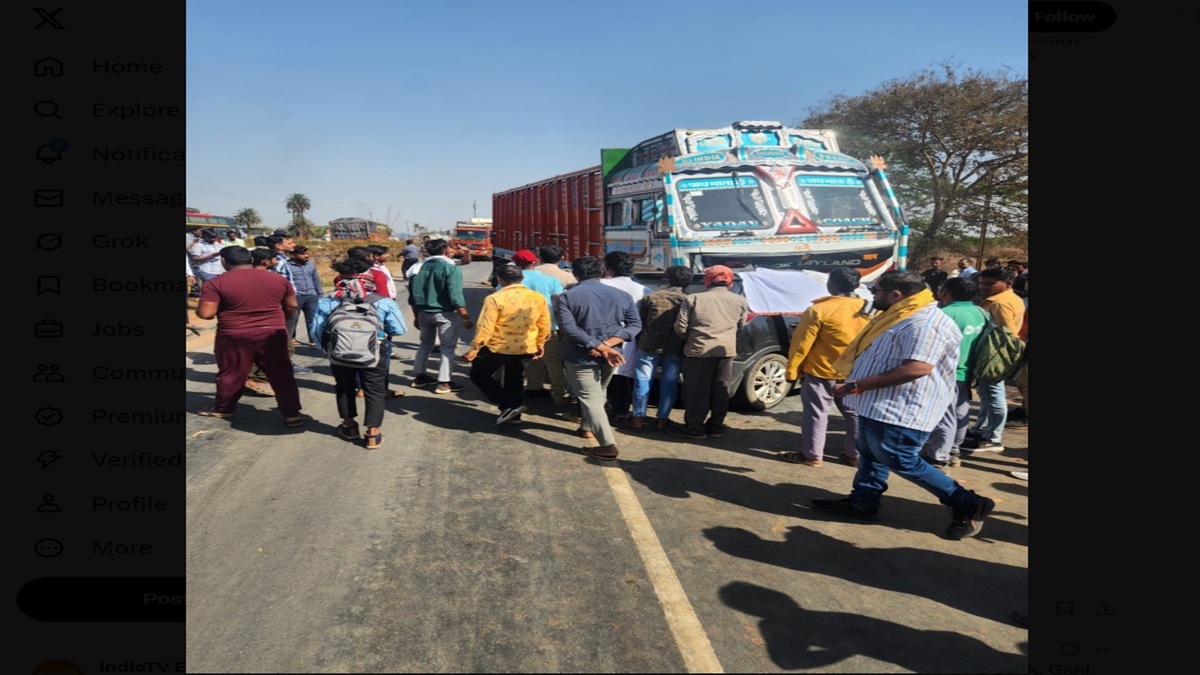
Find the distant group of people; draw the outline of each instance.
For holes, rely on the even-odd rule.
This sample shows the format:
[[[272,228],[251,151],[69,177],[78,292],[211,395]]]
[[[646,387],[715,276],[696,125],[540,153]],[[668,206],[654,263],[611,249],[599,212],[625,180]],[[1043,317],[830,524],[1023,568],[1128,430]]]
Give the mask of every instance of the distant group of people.
[[[735,272],[719,264],[703,270],[704,292],[686,293],[695,273],[682,265],[665,269],[667,288],[652,291],[632,278],[633,258],[625,251],[578,258],[563,270],[561,247],[516,251],[511,263],[494,268],[495,290],[485,299],[467,352],[456,354],[463,331],[475,327],[466,305],[461,268],[446,255],[447,241],[433,238],[420,246],[405,244],[402,272],[414,325],[420,333],[410,385],[440,394],[460,393],[465,387],[451,378],[455,363],[470,364],[469,381],[497,408],[496,425],[520,424],[530,396],[542,395],[549,380],[552,406],[577,406],[568,417],[579,421],[578,435],[595,442],[581,448],[582,454],[608,461],[620,456],[614,425],[635,431],[652,426],[647,407],[653,382],[658,379],[659,397],[653,428],[690,439],[723,438],[738,334],[750,311],[745,297],[731,291]],[[1016,271],[996,264],[974,272],[970,258],[959,260],[960,274],[950,278],[934,257],[927,272],[890,271],[877,278],[871,302],[858,296],[859,272],[843,267],[829,273],[826,295],[802,314],[789,345],[787,379],[798,383],[803,408],[799,449],[779,453],[782,460],[814,467],[822,465],[829,413],[836,405],[847,427],[840,457],[857,469],[849,497],[812,502],[819,509],[867,520],[876,519],[892,471],[926,488],[954,513],[946,535],[957,540],[975,535],[996,503],[958,484],[944,469],[957,463],[959,452],[998,451],[1007,410],[1003,384],[976,386],[982,410],[973,427],[968,424],[972,380],[967,364],[973,340],[989,320],[1027,336],[1026,299],[1013,292]],[[231,419],[250,370],[259,368],[273,389],[286,425],[304,425],[291,359],[297,319],[303,306],[310,344],[330,356],[340,423],[335,434],[373,449],[383,446],[384,402],[403,393],[388,390],[391,338],[407,333],[385,247],[355,247],[336,263],[335,291],[327,295],[310,261],[289,242],[270,237],[263,255],[232,245],[215,251],[223,270],[203,282],[198,317],[220,319],[214,349],[218,364],[216,403],[199,414]],[[329,327],[350,310],[359,311],[377,353],[355,366],[334,360]],[[684,387],[682,424],[669,418]],[[357,398],[366,399],[361,427]],[[188,254],[207,262],[208,249]]]

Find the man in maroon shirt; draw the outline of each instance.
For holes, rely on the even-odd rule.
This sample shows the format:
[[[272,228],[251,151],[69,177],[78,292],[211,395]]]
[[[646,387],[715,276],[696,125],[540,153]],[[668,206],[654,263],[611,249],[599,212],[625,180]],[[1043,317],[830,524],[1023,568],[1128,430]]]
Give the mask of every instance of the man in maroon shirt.
[[[200,415],[227,419],[233,417],[251,366],[256,364],[266,374],[286,423],[293,427],[303,426],[299,393],[289,356],[289,340],[286,321],[299,310],[292,284],[284,277],[253,266],[251,252],[240,246],[227,246],[220,251],[220,257],[226,272],[210,280],[202,289],[196,314],[203,319],[219,319],[213,348],[218,367],[215,404],[213,408],[200,411]]]

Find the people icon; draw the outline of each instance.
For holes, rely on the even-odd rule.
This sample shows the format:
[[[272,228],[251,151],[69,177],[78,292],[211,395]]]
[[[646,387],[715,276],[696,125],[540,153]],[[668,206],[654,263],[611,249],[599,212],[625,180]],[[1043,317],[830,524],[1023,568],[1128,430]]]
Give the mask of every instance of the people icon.
[[[37,371],[33,377],[33,382],[39,382],[56,383],[65,382],[65,377],[60,371],[61,367],[57,364],[41,364],[37,366]]]
[[[51,494],[47,494],[43,496],[43,503],[38,506],[36,510],[39,513],[61,513],[61,508],[55,501],[55,496]]]

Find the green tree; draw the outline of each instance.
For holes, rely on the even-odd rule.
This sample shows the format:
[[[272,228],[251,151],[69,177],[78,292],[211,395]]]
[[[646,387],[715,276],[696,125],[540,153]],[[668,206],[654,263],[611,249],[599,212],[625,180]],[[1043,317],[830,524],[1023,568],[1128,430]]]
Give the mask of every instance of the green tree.
[[[1022,239],[1027,231],[1028,153],[1028,79],[1011,76],[1008,72],[958,71],[953,64],[946,63],[883,84],[858,96],[837,95],[811,109],[798,126],[837,130],[842,152],[861,159],[880,154],[887,161],[889,179],[910,221],[910,260],[940,249],[958,250],[964,238],[1001,236]]]
[[[292,225],[287,229],[295,238],[306,238],[310,235],[313,224],[304,217],[305,212],[311,209],[311,202],[308,197],[301,193],[293,193],[286,196],[285,207],[288,212],[292,214]]]
[[[286,229],[291,236],[297,239],[310,239],[315,238],[315,234],[317,227],[314,223],[303,215],[300,215],[293,218],[292,222]]]
[[[258,212],[252,208],[243,208],[236,212],[232,219],[239,227],[247,230],[262,223],[262,218]]]

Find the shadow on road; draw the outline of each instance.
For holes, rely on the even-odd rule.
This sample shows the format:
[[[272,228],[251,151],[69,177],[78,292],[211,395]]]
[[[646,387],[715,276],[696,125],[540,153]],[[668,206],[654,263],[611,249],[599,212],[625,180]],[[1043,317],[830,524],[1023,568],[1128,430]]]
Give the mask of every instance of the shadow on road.
[[[721,588],[720,595],[726,605],[738,611],[760,618],[759,629],[766,642],[769,655],[774,663],[786,670],[817,670],[858,655],[892,664],[908,672],[1027,672],[1027,658],[1020,654],[1001,652],[972,637],[948,631],[922,630],[883,620],[846,613],[807,610],[786,594],[746,582],[732,582]]]

